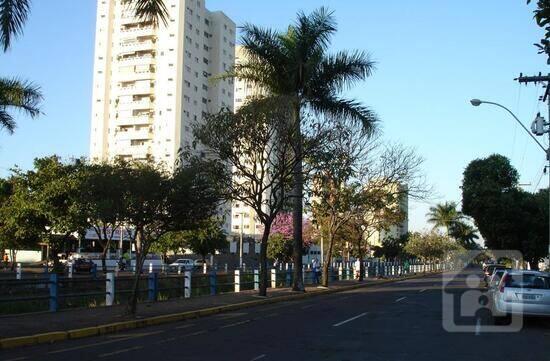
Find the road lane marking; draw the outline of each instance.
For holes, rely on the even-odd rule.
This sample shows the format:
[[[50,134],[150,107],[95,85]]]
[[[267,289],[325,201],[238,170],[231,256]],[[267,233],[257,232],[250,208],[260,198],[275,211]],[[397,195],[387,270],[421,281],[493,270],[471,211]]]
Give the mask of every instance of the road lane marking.
[[[408,297],[402,297],[397,299],[393,302],[397,303],[407,298]]]
[[[262,359],[266,357],[266,354],[261,354],[263,355],[260,355],[250,360],[253,361],[254,361]]]
[[[203,331],[199,331],[192,333],[181,336],[180,338],[191,337],[191,336],[195,336],[207,333],[207,331],[205,330],[201,330]]]
[[[481,319],[478,317],[476,321],[475,335],[478,336],[481,334]]]
[[[366,312],[364,313],[363,313],[348,319],[340,322],[333,325],[333,327],[338,327],[342,325],[357,319],[366,315],[368,313]]]
[[[125,349],[121,349],[113,352],[102,354],[99,355],[100,358],[111,356],[119,354],[136,350],[141,349],[144,347],[142,346],[136,346],[128,348]]]
[[[131,336],[120,338],[111,339],[107,341],[99,342],[72,347],[67,348],[59,350],[50,351],[48,354],[54,354],[77,350],[87,348],[119,342],[146,336],[162,333],[165,331],[155,331],[157,332],[142,333],[135,336]]]
[[[422,289],[418,292],[421,293],[422,293],[426,291],[428,289]]]
[[[306,305],[301,307],[301,309],[305,309],[310,308],[316,305],[314,304],[309,304],[311,305]]]
[[[195,325],[196,324],[185,324],[187,325],[178,326],[173,329],[183,329],[191,327]]]
[[[251,320],[245,320],[243,321],[237,322],[230,324],[225,325],[220,327],[220,329],[222,329],[236,326],[244,324],[251,322]]]

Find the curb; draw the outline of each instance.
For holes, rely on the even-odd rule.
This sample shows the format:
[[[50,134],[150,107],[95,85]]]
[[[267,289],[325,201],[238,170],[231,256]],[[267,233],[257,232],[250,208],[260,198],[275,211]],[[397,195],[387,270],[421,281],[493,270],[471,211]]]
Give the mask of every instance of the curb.
[[[366,284],[361,283],[343,287],[336,289],[316,290],[305,293],[295,294],[271,298],[249,301],[233,304],[171,314],[150,317],[137,320],[131,320],[72,330],[51,332],[32,335],[0,339],[0,349],[7,349],[62,341],[72,339],[77,339],[94,336],[109,334],[127,330],[197,318],[237,310],[258,306],[287,301],[303,299],[317,296],[343,292],[360,288],[366,288],[411,279],[420,278],[430,275],[435,275],[443,271],[418,274],[392,279],[385,279]]]

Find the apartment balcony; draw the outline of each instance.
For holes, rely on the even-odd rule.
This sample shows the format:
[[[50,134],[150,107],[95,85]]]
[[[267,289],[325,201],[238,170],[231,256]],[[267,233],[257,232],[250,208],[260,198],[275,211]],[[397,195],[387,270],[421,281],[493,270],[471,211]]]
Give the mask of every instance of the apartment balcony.
[[[142,41],[124,42],[120,42],[119,45],[120,49],[125,52],[141,51],[148,50],[153,50],[156,48],[156,44],[153,40],[149,40],[147,41]]]
[[[150,56],[136,56],[122,58],[121,56],[118,60],[119,65],[123,66],[142,65],[152,65],[156,64],[156,58],[152,55],[148,55]]]
[[[154,90],[153,86],[151,84],[147,85],[140,85],[138,86],[134,85],[130,86],[120,87],[118,91],[118,95],[140,95],[153,94]]]
[[[155,77],[155,73],[153,69],[146,71],[134,72],[122,73],[118,73],[119,77],[119,82],[127,82],[139,80],[153,80]]]
[[[118,117],[115,122],[115,125],[120,126],[126,126],[145,125],[149,125],[151,124],[153,120],[151,115],[141,115],[137,116],[123,117]]]
[[[130,155],[134,158],[147,158],[147,156],[152,154],[152,148],[149,144],[139,145],[132,145],[130,140],[117,140],[113,148],[115,154],[120,155]]]
[[[145,23],[149,21],[136,17],[134,12],[132,11],[127,11],[122,13],[120,18],[120,22],[122,25],[135,24]]]
[[[122,38],[133,38],[137,37],[155,35],[156,31],[155,27],[151,26],[147,26],[143,27],[137,27],[125,29],[121,29],[120,32]]]
[[[121,140],[122,141],[129,141],[139,139],[152,139],[153,135],[152,126],[144,126],[139,129],[131,128],[127,130],[123,131],[119,129],[116,130],[115,137],[117,141]]]
[[[149,110],[153,108],[154,106],[154,102],[150,99],[148,98],[140,100],[120,103],[117,104],[117,109],[120,110]]]

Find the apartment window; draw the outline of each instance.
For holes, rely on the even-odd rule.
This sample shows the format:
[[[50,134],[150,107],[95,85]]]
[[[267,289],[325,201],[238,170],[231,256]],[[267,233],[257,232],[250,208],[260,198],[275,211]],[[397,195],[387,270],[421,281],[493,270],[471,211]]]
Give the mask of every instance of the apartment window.
[[[224,30],[227,30],[227,24],[224,24]]]
[[[187,102],[191,101],[190,100],[189,96],[185,95],[184,96],[184,100]]]
[[[194,87],[194,91],[197,92],[198,90],[198,86],[195,85]]]
[[[198,115],[194,114],[194,121],[197,121],[197,116]]]
[[[184,82],[187,88],[188,86],[188,89],[191,85],[191,83],[189,81],[185,80]]]
[[[196,35],[199,36],[200,35],[200,31],[197,27],[196,31]]]
[[[205,31],[204,30],[204,36],[207,38],[209,38],[213,36],[209,33]]]
[[[189,23],[187,24],[189,29],[192,30],[193,29],[193,25]]]
[[[203,63],[208,64],[209,64],[209,62],[207,58],[203,58]]]
[[[206,51],[209,51],[209,47],[207,45],[203,45],[203,49]]]
[[[226,92],[225,88],[222,88],[222,94],[225,94]]]
[[[227,39],[224,35],[223,39],[224,43],[227,43]]]
[[[185,66],[187,72],[190,72],[191,70],[192,69],[188,66]]]
[[[199,73],[195,71],[195,77],[198,78],[199,77]]]
[[[202,88],[203,90],[208,91],[208,86],[204,84],[203,83]]]
[[[171,34],[168,36],[173,37],[175,36],[175,34]]]
[[[206,98],[202,98],[202,102],[203,104],[207,104],[207,99]]]
[[[232,92],[227,91],[229,92],[227,94],[230,98],[232,96]]]

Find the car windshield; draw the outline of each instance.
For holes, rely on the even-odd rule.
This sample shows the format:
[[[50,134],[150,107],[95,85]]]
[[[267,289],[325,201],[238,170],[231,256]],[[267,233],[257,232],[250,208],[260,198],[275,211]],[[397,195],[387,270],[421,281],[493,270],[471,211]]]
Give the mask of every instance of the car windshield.
[[[506,281],[506,287],[515,288],[545,289],[550,289],[550,277],[540,275],[532,274],[519,274],[515,275],[509,275]]]

